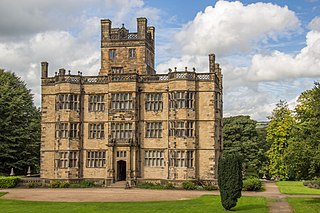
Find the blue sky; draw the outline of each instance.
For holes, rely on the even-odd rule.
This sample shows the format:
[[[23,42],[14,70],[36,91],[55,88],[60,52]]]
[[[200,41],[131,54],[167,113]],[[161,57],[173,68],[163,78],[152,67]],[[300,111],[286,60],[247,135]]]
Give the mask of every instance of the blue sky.
[[[208,72],[208,53],[216,53],[216,61],[222,66],[224,77],[224,112],[225,116],[244,114],[258,120],[265,120],[280,99],[287,101],[292,109],[295,105],[297,98],[302,91],[312,88],[314,81],[320,81],[320,0],[280,1],[242,1],[176,0],[172,1],[164,0],[66,0],[62,1],[52,0],[43,1],[39,0],[0,0],[0,67],[17,73],[24,80],[35,95],[35,103],[40,106],[40,61],[49,61],[49,74],[53,75],[59,68],[63,67],[74,72],[80,70],[86,75],[96,75],[100,67],[100,19],[105,18],[112,19],[114,27],[119,27],[123,23],[132,31],[136,31],[136,18],[143,16],[148,17],[148,23],[156,27],[156,68],[158,73],[165,73],[169,67],[181,69],[185,67],[194,67],[200,72]]]

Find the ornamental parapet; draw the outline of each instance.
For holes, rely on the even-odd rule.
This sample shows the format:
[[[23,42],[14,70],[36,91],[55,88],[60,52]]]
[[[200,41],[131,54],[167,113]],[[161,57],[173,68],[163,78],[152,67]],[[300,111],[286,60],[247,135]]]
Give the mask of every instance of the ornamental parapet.
[[[167,74],[143,75],[139,75],[135,73],[133,74],[112,74],[104,76],[92,76],[72,75],[68,74],[63,76],[57,75],[53,77],[43,78],[42,81],[42,85],[52,85],[60,83],[81,84],[105,84],[113,82],[137,82],[141,83],[146,82],[165,82],[177,80],[205,81],[214,81],[216,73],[198,73],[187,71],[181,72],[177,71],[175,72],[170,72]]]

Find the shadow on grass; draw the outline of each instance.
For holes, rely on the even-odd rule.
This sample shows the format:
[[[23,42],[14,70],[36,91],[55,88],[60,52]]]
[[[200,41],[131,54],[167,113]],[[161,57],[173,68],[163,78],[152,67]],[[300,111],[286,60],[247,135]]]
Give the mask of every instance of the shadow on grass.
[[[232,210],[236,211],[240,211],[253,210],[262,210],[266,208],[266,206],[264,205],[253,204],[251,205],[241,205],[240,207],[236,207]]]
[[[0,197],[3,196],[9,192],[0,192]]]

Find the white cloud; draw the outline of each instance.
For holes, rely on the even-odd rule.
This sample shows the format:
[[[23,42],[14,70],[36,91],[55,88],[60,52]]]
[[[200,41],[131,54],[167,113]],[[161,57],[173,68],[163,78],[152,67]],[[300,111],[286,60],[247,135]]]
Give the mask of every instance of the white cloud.
[[[320,31],[309,31],[306,36],[306,46],[301,50],[299,54],[295,55],[286,54],[282,52],[276,51],[272,52],[270,55],[266,55],[258,54],[254,55],[251,61],[251,65],[249,69],[248,76],[249,79],[255,81],[263,81],[270,80],[274,81],[288,78],[307,77],[315,77],[320,76]]]
[[[250,50],[252,44],[270,39],[274,40],[281,36],[287,35],[293,30],[298,28],[300,23],[294,12],[285,7],[281,7],[270,3],[257,3],[245,5],[238,1],[233,2],[223,1],[221,0],[216,3],[214,7],[210,6],[207,7],[204,12],[199,12],[193,21],[189,22],[176,36],[177,42],[181,45],[183,53],[203,55],[213,52],[219,55],[235,52]]]
[[[309,23],[308,27],[312,30],[316,31],[320,31],[320,17],[316,17]]]

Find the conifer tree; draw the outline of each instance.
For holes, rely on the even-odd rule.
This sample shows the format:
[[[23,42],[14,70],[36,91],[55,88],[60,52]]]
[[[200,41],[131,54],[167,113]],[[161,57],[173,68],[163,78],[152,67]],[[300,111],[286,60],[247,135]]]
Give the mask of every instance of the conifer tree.
[[[231,154],[220,157],[218,167],[218,182],[220,193],[222,206],[227,210],[229,210],[237,205],[237,200],[241,197],[242,183],[242,162],[239,156],[235,154]]]
[[[5,174],[9,174],[12,167],[16,174],[26,174],[26,171],[29,165],[34,173],[38,169],[39,165],[40,130],[40,113],[33,103],[33,97],[29,89],[26,88],[26,84],[18,77],[13,73],[0,69],[0,163],[0,173]]]

